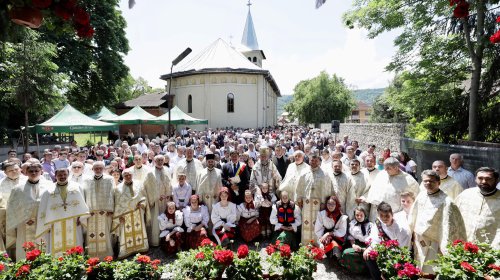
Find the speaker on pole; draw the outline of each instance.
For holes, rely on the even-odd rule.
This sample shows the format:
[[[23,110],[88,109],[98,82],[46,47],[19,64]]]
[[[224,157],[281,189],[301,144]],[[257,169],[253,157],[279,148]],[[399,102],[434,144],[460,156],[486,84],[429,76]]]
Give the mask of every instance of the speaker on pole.
[[[331,125],[331,133],[339,133],[340,127],[340,121],[338,120],[332,120]]]

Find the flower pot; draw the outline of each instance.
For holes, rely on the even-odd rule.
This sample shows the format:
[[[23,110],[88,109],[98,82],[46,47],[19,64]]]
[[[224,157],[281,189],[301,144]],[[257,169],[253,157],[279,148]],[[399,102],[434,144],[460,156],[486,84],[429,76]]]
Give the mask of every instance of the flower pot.
[[[43,16],[40,10],[34,8],[28,7],[15,7],[10,10],[10,17],[13,22],[17,24],[31,28],[38,28],[42,25]]]

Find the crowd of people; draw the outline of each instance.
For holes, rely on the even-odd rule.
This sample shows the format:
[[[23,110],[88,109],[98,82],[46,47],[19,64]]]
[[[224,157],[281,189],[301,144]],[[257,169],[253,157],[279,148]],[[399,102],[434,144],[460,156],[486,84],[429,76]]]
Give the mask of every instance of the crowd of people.
[[[369,256],[375,245],[384,240],[398,240],[398,245],[410,247],[423,272],[433,274],[433,269],[425,263],[446,252],[446,245],[456,239],[487,242],[500,250],[500,192],[496,191],[500,175],[493,168],[481,167],[474,174],[462,167],[463,159],[460,154],[450,154],[449,163],[438,159],[418,175],[416,165],[406,152],[392,152],[387,148],[370,145],[363,149],[346,135],[339,142],[329,132],[298,127],[289,129],[183,131],[176,138],[159,135],[155,138],[120,139],[91,147],[78,147],[76,142],[64,147],[58,146],[45,150],[40,160],[26,153],[19,160],[15,151],[10,151],[0,176],[0,250],[6,251],[18,260],[26,258],[22,246],[25,241],[42,242],[48,253],[58,256],[76,245],[84,246],[87,254],[93,257],[115,256],[122,259],[139,252],[146,252],[152,247],[160,247],[168,254],[200,246],[204,238],[210,238],[226,248],[233,239],[248,243],[256,240],[273,242],[279,240],[295,249],[301,244],[313,243],[323,248],[329,257],[339,261],[347,269],[356,273],[369,273],[373,279],[380,279],[380,272]]]

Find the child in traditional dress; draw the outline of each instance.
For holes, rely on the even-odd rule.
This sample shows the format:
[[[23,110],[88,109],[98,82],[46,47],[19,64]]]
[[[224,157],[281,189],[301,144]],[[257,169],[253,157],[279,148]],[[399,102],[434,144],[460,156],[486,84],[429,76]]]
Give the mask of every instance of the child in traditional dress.
[[[263,183],[257,191],[256,191],[254,199],[255,203],[259,204],[259,221],[261,234],[264,239],[271,237],[273,227],[270,222],[270,216],[272,209],[273,204],[277,201],[277,199],[274,193],[270,193],[269,186],[267,183]]]
[[[343,245],[347,231],[348,216],[342,214],[339,199],[335,196],[331,196],[326,199],[326,209],[319,212],[318,216],[317,216],[314,229],[320,245],[324,250],[327,255],[331,251],[333,255],[338,259],[340,259]]]
[[[261,232],[260,225],[258,220],[259,216],[259,206],[256,202],[255,204],[252,194],[251,190],[246,190],[244,198],[245,201],[238,206],[238,211],[240,218],[238,225],[241,237],[247,243],[253,240],[259,236]]]
[[[164,249],[167,254],[171,254],[175,253],[179,251],[182,243],[183,237],[184,229],[182,229],[183,219],[183,214],[180,210],[176,210],[175,203],[171,201],[167,203],[167,207],[165,212],[158,216],[159,226],[161,231],[160,236],[160,240],[162,249]]]
[[[215,204],[212,208],[211,219],[213,226],[213,235],[216,239],[219,245],[225,247],[229,244],[231,239],[234,239],[236,227],[238,216],[236,204],[229,201],[229,191],[227,187],[222,187],[219,192],[219,202]]]
[[[208,208],[204,205],[200,204],[200,199],[198,195],[191,195],[188,206],[183,209],[184,221],[185,225],[187,229],[186,238],[186,244],[189,249],[194,249],[201,245],[202,240],[208,238],[207,233],[209,218]]]
[[[276,202],[276,204],[272,206],[272,209],[270,217],[270,221],[273,226],[274,224],[274,233],[272,241],[274,244],[278,239],[281,243],[288,244],[294,251],[298,246],[299,234],[296,229],[301,225],[301,212],[300,207],[296,205],[293,201],[290,201],[288,192],[282,190],[280,200]]]
[[[367,268],[364,260],[363,259],[363,252],[367,247],[366,243],[369,241],[369,237],[372,227],[374,226],[373,223],[369,222],[367,213],[365,207],[357,206],[354,211],[354,215],[355,219],[350,222],[349,227],[348,241],[350,242],[351,248],[346,249],[342,254],[341,264],[347,269],[352,272],[361,274],[367,271]]]

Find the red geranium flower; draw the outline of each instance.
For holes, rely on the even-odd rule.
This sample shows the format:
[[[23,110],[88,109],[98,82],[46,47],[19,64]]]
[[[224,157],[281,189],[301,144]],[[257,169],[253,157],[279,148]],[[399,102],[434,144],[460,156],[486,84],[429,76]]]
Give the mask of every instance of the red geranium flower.
[[[33,249],[35,250],[29,251],[26,253],[26,259],[30,261],[34,261],[39,255],[40,257],[41,251],[37,249]]]
[[[4,264],[0,263],[0,272],[4,271],[5,267]]]
[[[460,266],[465,270],[471,272],[476,272],[476,270],[472,265],[467,262],[464,261],[460,263]]]
[[[464,248],[465,250],[475,254],[478,253],[479,249],[479,248],[476,244],[469,242],[467,242],[464,244]]]
[[[77,31],[77,35],[81,38],[90,38],[94,35],[95,31],[93,27],[89,25],[81,25],[83,26],[78,26],[76,27]]]
[[[228,250],[215,250],[213,254],[214,254],[214,259],[221,264],[225,266],[229,266],[233,261],[234,255],[232,251]]]
[[[266,247],[266,251],[268,255],[272,255],[275,251],[275,247],[273,245],[269,245]]]
[[[392,266],[396,269],[399,270],[402,266],[402,264],[398,263],[396,263]]]
[[[467,1],[461,0],[457,5],[454,10],[453,13],[454,17],[459,18],[465,18],[469,16],[469,8],[470,4]]]
[[[16,277],[19,277],[27,275],[30,273],[30,265],[24,265],[20,267],[16,273]]]
[[[498,31],[493,35],[490,38],[490,42],[493,44],[500,43],[500,30]]]
[[[70,255],[73,254],[83,254],[84,251],[83,247],[79,246],[75,246],[77,247],[74,247],[66,251],[66,254]]]
[[[318,247],[313,247],[311,250],[313,257],[316,261],[321,261],[323,259],[324,255],[324,250]]]
[[[238,258],[242,259],[247,257],[249,253],[249,249],[247,245],[243,245],[239,246],[239,247],[237,251],[237,254]]]
[[[113,261],[113,257],[112,256],[108,256],[104,258],[104,261],[107,262],[112,262]]]
[[[498,18],[497,16],[496,23],[500,23],[500,15]]]
[[[374,250],[372,250],[368,253],[371,260],[374,260],[378,258],[378,252]]]
[[[157,259],[156,259],[152,261],[151,264],[156,266],[160,264],[161,262],[161,260]]]
[[[29,251],[30,251],[36,248],[35,244],[32,242],[24,242],[22,248],[23,246],[23,248],[26,252]]]
[[[78,7],[75,9],[74,16],[74,20],[77,24],[85,26],[85,25],[89,25],[90,21],[90,17],[88,13],[82,7]]]
[[[453,241],[452,245],[455,246],[463,243],[463,241],[459,239],[458,239],[454,241]]]
[[[204,247],[205,246],[214,247],[217,245],[209,239],[208,238],[204,238],[206,239],[203,239],[200,246]]]
[[[98,264],[99,262],[99,258],[93,257],[95,258],[90,258],[87,260],[87,264],[90,266],[94,266]]]
[[[200,252],[196,254],[195,257],[196,259],[200,259],[201,260],[205,258],[205,256],[203,252]]]
[[[151,262],[151,258],[149,256],[145,255],[141,255],[139,256],[138,256],[136,261],[139,263],[149,264]]]
[[[86,268],[86,272],[87,274],[91,274],[93,271],[93,266],[90,266]]]
[[[47,8],[52,4],[52,0],[32,0],[32,5],[35,7],[39,9],[43,9]]]
[[[291,256],[291,250],[289,245],[287,244],[283,244],[285,245],[280,246],[280,249],[279,247],[281,257],[286,258],[290,258]]]
[[[500,265],[492,264],[488,265],[488,269],[489,267],[490,269],[500,271]]]

